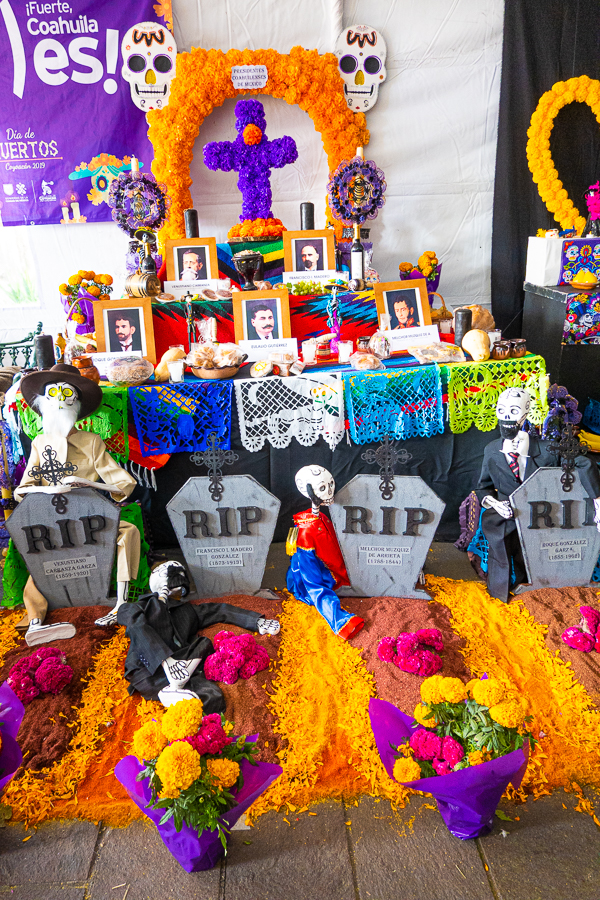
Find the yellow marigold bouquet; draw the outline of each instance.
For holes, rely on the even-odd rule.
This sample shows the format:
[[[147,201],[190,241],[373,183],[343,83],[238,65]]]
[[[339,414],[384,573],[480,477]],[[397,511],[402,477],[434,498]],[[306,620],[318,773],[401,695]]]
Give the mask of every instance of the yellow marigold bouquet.
[[[421,727],[414,731],[408,740],[398,746],[398,758],[394,767],[394,776],[399,782],[447,774],[492,760],[522,748],[526,740],[535,741],[525,726],[532,716],[527,716],[521,700],[516,697],[497,679],[489,678],[480,680],[474,679],[465,684],[460,679],[437,674],[421,682],[421,700],[414,712],[414,719]]]
[[[425,251],[419,258],[416,266],[408,262],[403,262],[399,264],[399,273],[401,279],[418,278],[426,278],[428,282],[428,291],[436,291],[439,284],[441,265],[434,251]]]
[[[206,830],[217,830],[222,844],[225,849],[227,829],[220,817],[237,803],[232,791],[243,787],[243,777],[240,766],[242,759],[255,765],[256,746],[244,736],[237,738],[230,736],[234,726],[219,714],[204,715],[202,700],[190,699],[181,701],[169,707],[160,719],[147,722],[136,731],[133,738],[133,753],[144,766],[137,776],[138,782],[148,778],[151,789],[151,800],[147,808],[164,810],[159,826],[173,819],[176,830],[181,831],[184,823],[200,833]]]
[[[112,291],[113,277],[107,274],[97,274],[92,270],[79,270],[78,272],[70,276],[66,282],[59,285],[59,290],[64,309],[68,314],[66,319],[70,318],[79,325],[88,325],[93,332],[94,325],[93,301],[97,299],[104,301],[108,300]]]

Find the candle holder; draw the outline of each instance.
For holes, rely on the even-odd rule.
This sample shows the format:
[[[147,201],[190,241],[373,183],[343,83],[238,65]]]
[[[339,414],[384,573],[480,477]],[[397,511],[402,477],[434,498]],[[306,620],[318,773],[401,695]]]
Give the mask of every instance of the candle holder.
[[[244,280],[240,290],[247,291],[259,290],[254,283],[254,279],[262,280],[264,272],[264,261],[262,255],[257,251],[245,250],[232,255],[232,259],[236,270]]]

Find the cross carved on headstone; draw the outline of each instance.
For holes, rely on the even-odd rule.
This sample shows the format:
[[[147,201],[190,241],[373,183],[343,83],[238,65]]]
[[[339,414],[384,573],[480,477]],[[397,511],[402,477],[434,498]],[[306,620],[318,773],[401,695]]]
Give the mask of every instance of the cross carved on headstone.
[[[68,462],[62,464],[56,459],[57,455],[56,451],[48,444],[42,453],[42,457],[47,461],[40,466],[34,466],[27,474],[40,482],[43,478],[51,485],[55,486],[63,483],[63,479],[67,476],[73,474],[77,471],[78,467],[72,463]]]
[[[218,445],[220,441],[216,432],[212,432],[209,436],[207,442],[208,446],[207,450],[196,452],[190,455],[190,460],[197,465],[205,465],[208,469],[210,481],[209,491],[214,502],[219,503],[223,496],[222,469],[223,464],[231,465],[240,458],[234,451],[221,449]]]

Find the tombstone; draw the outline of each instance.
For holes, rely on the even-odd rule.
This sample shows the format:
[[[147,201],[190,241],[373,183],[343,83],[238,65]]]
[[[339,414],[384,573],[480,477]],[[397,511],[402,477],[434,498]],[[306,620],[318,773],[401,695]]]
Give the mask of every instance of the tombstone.
[[[338,594],[346,596],[389,596],[430,599],[429,594],[415,586],[445,506],[444,502],[417,476],[395,476],[392,500],[381,500],[380,476],[363,474],[354,477],[346,486],[336,493],[331,515],[351,583],[351,589],[341,589]]]
[[[47,600],[50,609],[66,607],[102,604],[106,602],[110,587],[120,514],[119,508],[99,492],[91,488],[78,488],[64,494],[27,493],[6,522],[7,529],[17,549],[23,558],[36,586]]]
[[[510,498],[522,547],[529,583],[518,587],[515,593],[547,587],[585,586],[589,584],[600,553],[600,535],[593,520],[595,511],[593,501],[583,489],[577,470],[574,470],[575,480],[571,492],[565,492],[560,481],[563,469],[556,467],[540,468],[512,493]]]
[[[188,567],[194,580],[198,596],[204,598],[221,596],[238,593],[253,594],[260,590],[269,547],[273,537],[281,502],[250,475],[233,475],[220,478],[221,494],[219,501],[212,500],[210,489],[212,480],[208,477],[191,477],[167,505],[167,510]]]

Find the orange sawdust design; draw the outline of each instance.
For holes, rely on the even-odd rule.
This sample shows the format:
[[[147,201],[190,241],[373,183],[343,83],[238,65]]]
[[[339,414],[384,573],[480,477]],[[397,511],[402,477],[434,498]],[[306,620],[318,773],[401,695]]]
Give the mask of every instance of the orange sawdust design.
[[[251,807],[248,818],[253,819],[270,810],[277,810],[286,805],[292,810],[319,799],[364,794],[389,798],[395,806],[404,806],[410,792],[388,778],[377,751],[368,715],[369,700],[376,695],[374,677],[367,669],[359,649],[337,637],[316,610],[292,598],[284,602],[281,623],[282,640],[280,645],[273,693],[268,705],[278,718],[273,730],[282,736],[284,748],[277,753],[284,773]]]
[[[537,622],[517,598],[506,604],[490,597],[483,584],[428,576],[427,585],[435,600],[451,609],[453,629],[467,642],[463,654],[475,678],[487,673],[515,689],[525,705],[527,714],[534,717],[529,728],[540,742],[528,766],[521,789],[515,794],[523,800],[529,793],[537,797],[560,785],[581,795],[579,784],[600,784],[600,712],[583,686],[574,676],[570,663],[562,660],[558,649],[553,655],[545,644],[546,626]],[[581,811],[594,812],[581,804]]]
[[[15,629],[16,624],[22,619],[24,611],[21,606],[17,611],[3,611],[0,615],[0,666],[2,666],[7,655],[11,651],[15,648],[21,639],[21,635]]]
[[[98,784],[103,772],[110,773],[112,767],[123,755],[123,737],[129,737],[135,728],[131,714],[136,707],[127,694],[127,685],[123,675],[123,663],[129,644],[124,628],[120,628],[111,640],[101,648],[93,659],[93,665],[81,698],[77,719],[73,725],[74,733],[66,753],[54,764],[37,771],[27,770],[7,786],[2,800],[13,808],[13,820],[37,824],[49,818],[72,816],[109,822],[110,817],[104,814],[113,810],[117,820],[122,813],[107,792],[114,795],[119,786],[114,777],[106,778],[101,790],[110,803],[104,805],[97,796],[91,795],[80,803],[79,794],[87,783]],[[108,757],[105,751],[107,735],[117,751]],[[135,816],[134,810],[130,810],[130,819]],[[134,806],[127,800],[128,807]]]

